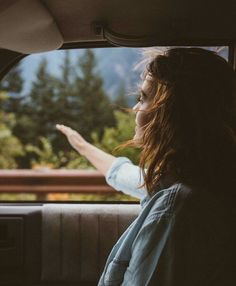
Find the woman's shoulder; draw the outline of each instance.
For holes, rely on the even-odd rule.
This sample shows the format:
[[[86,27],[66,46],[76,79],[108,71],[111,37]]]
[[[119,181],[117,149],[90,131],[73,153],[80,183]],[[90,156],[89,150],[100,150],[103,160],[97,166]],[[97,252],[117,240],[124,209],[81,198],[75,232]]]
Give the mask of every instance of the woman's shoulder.
[[[147,208],[149,210],[147,218],[149,220],[154,218],[165,217],[170,217],[174,215],[175,215],[178,210],[185,202],[187,198],[192,192],[191,188],[190,188],[185,185],[181,183],[176,183],[166,188],[158,190],[154,195],[150,197],[149,194],[146,198],[146,202],[142,202],[143,204],[143,208]]]

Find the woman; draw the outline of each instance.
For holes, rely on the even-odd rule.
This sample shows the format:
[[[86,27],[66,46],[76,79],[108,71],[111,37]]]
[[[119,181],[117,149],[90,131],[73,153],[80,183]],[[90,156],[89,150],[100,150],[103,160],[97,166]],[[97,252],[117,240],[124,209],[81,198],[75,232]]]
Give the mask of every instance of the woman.
[[[112,249],[98,285],[128,285],[132,286],[157,285],[165,286],[184,285],[236,285],[234,277],[235,263],[233,259],[235,252],[235,212],[234,203],[236,178],[235,174],[236,160],[236,77],[235,72],[224,59],[212,52],[197,48],[172,48],[162,55],[154,56],[145,69],[139,102],[133,108],[136,115],[136,125],[133,143],[142,149],[139,166],[135,166],[125,157],[117,158],[100,150],[87,142],[75,131],[62,125],[56,127],[66,135],[72,146],[106,176],[107,182],[116,189],[121,190],[141,199],[142,211],[136,220],[131,224]]]

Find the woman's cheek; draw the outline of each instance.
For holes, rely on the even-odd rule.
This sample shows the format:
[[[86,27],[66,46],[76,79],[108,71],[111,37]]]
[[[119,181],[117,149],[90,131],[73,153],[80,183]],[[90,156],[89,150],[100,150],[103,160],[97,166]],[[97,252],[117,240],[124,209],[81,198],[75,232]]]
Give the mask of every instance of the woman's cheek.
[[[149,120],[149,116],[147,111],[143,110],[144,111],[139,111],[137,115],[137,122],[140,127],[141,127],[147,124]]]

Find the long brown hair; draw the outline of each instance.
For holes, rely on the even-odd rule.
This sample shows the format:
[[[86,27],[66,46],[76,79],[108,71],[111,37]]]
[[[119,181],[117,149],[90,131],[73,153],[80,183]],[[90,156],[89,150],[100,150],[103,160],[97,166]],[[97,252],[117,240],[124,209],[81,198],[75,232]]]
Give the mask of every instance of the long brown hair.
[[[236,74],[232,67],[221,57],[214,52],[199,48],[173,48],[160,55],[155,56],[146,67],[146,72],[152,76],[156,91],[148,112],[149,120],[145,127],[141,145],[140,167],[147,168],[147,172],[143,172],[145,184],[149,193],[153,194],[157,191],[157,187],[165,177],[171,176],[172,180],[196,187],[218,190],[224,187],[230,187],[236,184]]]

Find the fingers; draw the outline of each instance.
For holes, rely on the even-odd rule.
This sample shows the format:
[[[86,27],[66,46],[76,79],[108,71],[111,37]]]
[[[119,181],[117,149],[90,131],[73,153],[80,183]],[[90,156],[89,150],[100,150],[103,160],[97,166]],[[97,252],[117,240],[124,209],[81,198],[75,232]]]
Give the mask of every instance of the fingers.
[[[86,141],[79,133],[71,128],[64,125],[58,124],[56,124],[56,128],[64,134],[67,138],[69,142],[74,149],[81,154],[83,154],[83,151],[85,147],[87,142]]]
[[[56,127],[56,128],[67,136],[69,136],[75,133],[75,131],[69,127],[65,126],[66,125],[61,125],[57,124]]]

